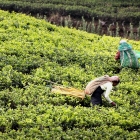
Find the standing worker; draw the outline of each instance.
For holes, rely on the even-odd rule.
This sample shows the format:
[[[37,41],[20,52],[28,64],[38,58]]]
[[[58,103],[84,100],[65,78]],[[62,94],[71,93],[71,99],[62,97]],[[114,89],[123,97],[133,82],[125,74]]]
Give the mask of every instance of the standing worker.
[[[112,90],[113,86],[117,86],[119,84],[120,80],[118,76],[114,76],[110,77],[107,75],[100,77],[93,80],[88,83],[85,89],[85,94],[91,95],[91,101],[93,105],[98,105],[102,106],[102,96],[101,98],[102,94],[108,102],[113,106],[116,106],[116,103],[111,100],[109,96],[109,95]]]
[[[118,51],[115,56],[115,60],[119,60],[120,58],[121,66],[122,67],[127,67],[136,69],[139,68],[139,64],[137,55],[136,54],[132,49],[132,46],[125,41],[127,40],[122,40],[121,39],[120,44],[118,48]]]

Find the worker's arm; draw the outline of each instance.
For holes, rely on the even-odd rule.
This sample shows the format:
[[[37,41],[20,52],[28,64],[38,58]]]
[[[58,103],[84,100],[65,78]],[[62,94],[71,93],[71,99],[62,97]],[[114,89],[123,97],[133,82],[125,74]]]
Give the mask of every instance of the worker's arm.
[[[108,102],[111,103],[113,102],[110,98],[109,96],[111,91],[112,91],[112,82],[107,82],[109,83],[106,83],[102,85],[101,86],[102,89],[106,91],[103,92],[103,95]]]
[[[120,58],[120,51],[118,51],[115,56],[115,60],[121,59]]]

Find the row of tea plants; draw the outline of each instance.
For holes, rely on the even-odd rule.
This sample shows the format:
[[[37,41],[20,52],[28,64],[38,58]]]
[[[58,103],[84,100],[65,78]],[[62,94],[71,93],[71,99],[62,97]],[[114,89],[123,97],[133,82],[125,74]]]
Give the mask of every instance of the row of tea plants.
[[[115,37],[126,37],[124,38],[139,40],[140,38],[140,18],[139,12],[140,2],[137,0],[122,1],[122,0],[117,1],[107,0],[108,1],[100,0],[101,1],[93,0],[87,0],[89,1],[79,0],[68,1],[62,0],[38,0],[27,0],[29,1],[23,0],[15,0],[17,1],[9,0],[0,0],[0,8],[4,10],[19,12],[29,14],[38,18],[44,18],[52,24],[63,26],[66,26],[86,31],[92,33],[101,35],[106,34],[104,35],[109,35]]]

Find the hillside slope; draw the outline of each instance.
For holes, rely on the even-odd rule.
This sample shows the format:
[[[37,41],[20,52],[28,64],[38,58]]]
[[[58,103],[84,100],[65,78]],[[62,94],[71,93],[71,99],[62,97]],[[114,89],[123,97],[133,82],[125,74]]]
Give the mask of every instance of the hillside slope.
[[[126,68],[119,70],[120,62],[115,62],[114,58],[120,38],[116,38],[105,36],[101,36],[74,29],[64,28],[55,26],[48,23],[44,20],[40,20],[23,14],[11,13],[0,10],[0,91],[0,136],[2,140],[9,139],[17,140],[20,139],[24,140],[31,139],[75,140],[110,139],[120,140],[121,139],[140,139],[140,112],[139,108],[140,104],[140,70],[134,70]],[[110,97],[117,103],[118,107],[116,108],[111,107],[104,99],[104,107],[92,107],[90,104],[90,99],[88,96],[83,100],[74,97],[51,93],[50,90],[54,83],[68,87],[73,87],[79,89],[84,89],[87,83],[94,78],[106,74],[120,76],[121,82],[119,86],[115,88]],[[129,40],[135,50],[140,50],[140,42]]]

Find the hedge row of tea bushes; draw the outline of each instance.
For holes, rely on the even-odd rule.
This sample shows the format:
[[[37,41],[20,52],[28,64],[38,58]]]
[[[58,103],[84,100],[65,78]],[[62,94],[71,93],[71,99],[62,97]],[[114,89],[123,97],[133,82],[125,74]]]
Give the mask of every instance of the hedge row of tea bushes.
[[[93,17],[101,19],[102,18],[110,18],[117,19],[126,20],[130,22],[135,21],[140,21],[140,13],[139,15],[140,9],[140,2],[139,0],[135,0],[131,1],[132,0],[127,1],[123,1],[121,0],[117,1],[107,0],[108,1],[100,0],[74,0],[69,1],[63,0],[13,0],[4,0],[6,1],[0,0],[0,8],[2,8],[4,10],[14,11],[19,12],[30,13],[33,15],[37,14],[38,13],[41,15],[49,15],[53,13],[58,13],[61,15],[66,16],[70,15],[73,17],[84,17],[90,19],[94,18]],[[136,22],[134,23],[138,25],[138,23]],[[132,18],[131,19],[131,20],[128,19]]]
[[[110,139],[114,140],[126,139],[130,140],[131,139],[136,140],[140,139],[140,87],[140,70],[133,70],[128,68],[120,69],[120,62],[115,62],[114,58],[120,39],[106,36],[100,36],[73,29],[57,27],[48,23],[44,20],[40,20],[23,14],[11,13],[0,11],[0,140],[10,140],[28,140],[32,139],[36,140],[40,139],[65,140],[89,140]],[[51,89],[54,83],[68,87],[73,87],[79,89],[83,89],[90,80],[98,76],[104,75],[104,74],[120,76],[121,82],[119,86],[115,88],[111,95],[112,100],[117,103],[117,107],[113,108],[103,99],[103,107],[92,107],[90,103],[90,97],[86,96],[84,100],[75,97],[52,93],[51,94]],[[140,50],[140,42],[129,40],[135,50]]]

